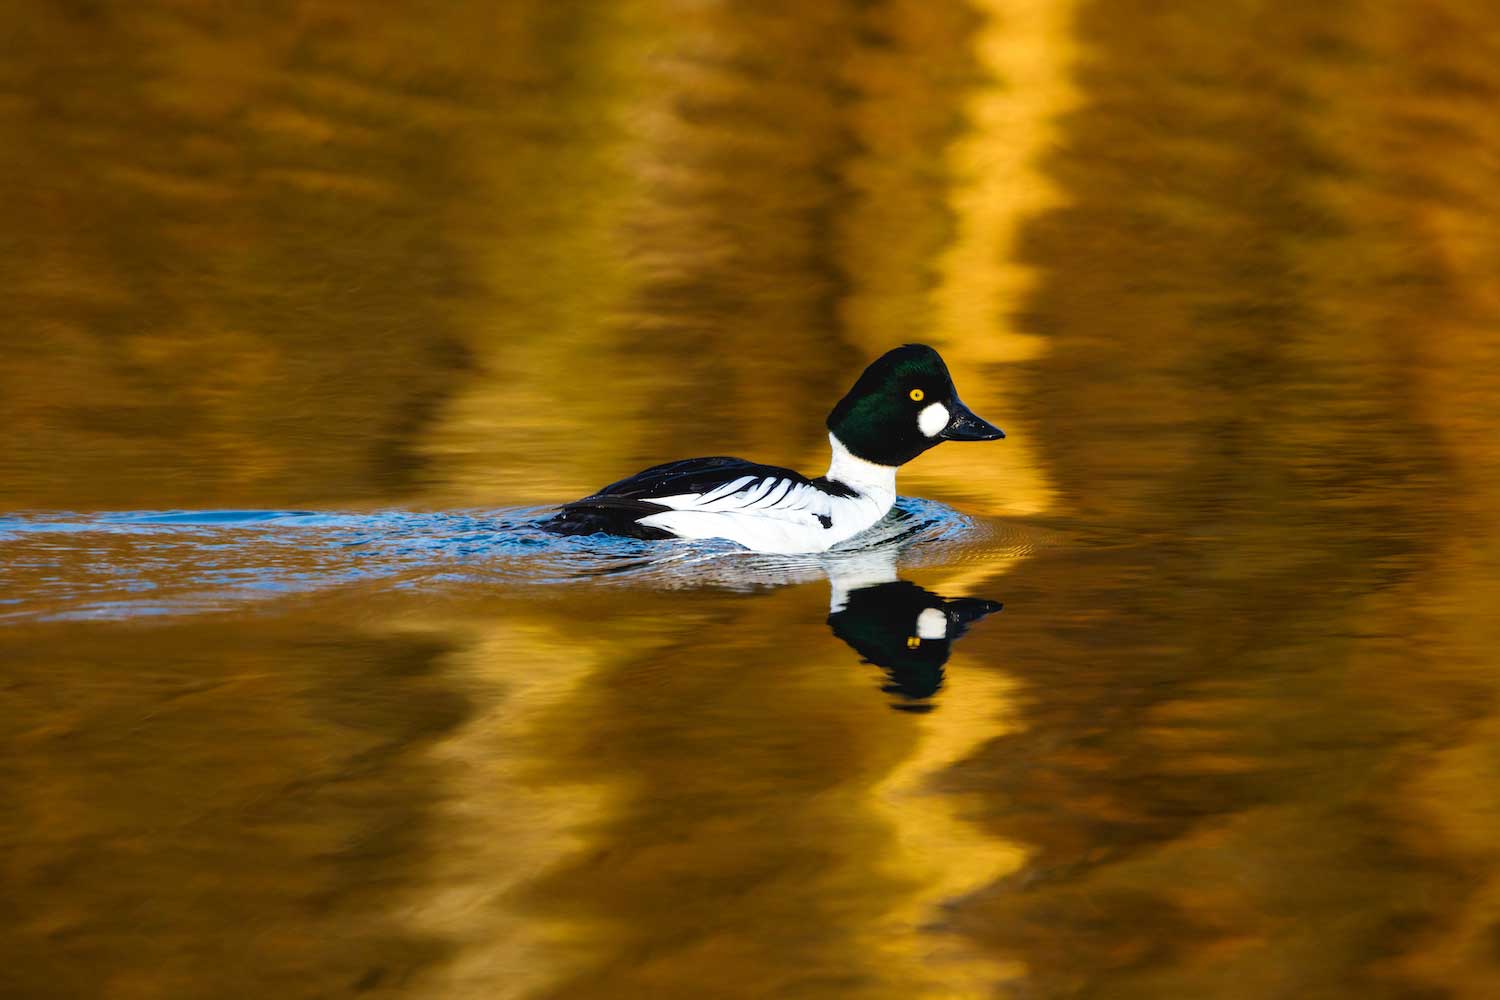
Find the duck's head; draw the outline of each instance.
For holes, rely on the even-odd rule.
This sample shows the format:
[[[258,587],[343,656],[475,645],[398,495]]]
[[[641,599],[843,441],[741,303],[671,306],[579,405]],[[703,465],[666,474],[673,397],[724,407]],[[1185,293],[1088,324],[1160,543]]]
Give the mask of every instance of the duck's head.
[[[835,437],[856,457],[881,465],[900,466],[942,441],[984,441],[1004,438],[1005,432],[974,414],[959,398],[944,361],[934,349],[925,345],[911,344],[891,350],[871,364],[829,414],[826,425]]]

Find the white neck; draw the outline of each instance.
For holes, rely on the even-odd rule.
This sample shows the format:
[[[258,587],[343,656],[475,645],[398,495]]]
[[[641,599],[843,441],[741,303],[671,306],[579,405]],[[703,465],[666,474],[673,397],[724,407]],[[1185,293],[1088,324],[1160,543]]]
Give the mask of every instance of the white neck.
[[[828,479],[840,482],[865,495],[881,501],[887,508],[896,496],[896,479],[897,467],[881,465],[861,459],[852,454],[831,432],[829,436],[832,453],[830,465],[826,475]]]

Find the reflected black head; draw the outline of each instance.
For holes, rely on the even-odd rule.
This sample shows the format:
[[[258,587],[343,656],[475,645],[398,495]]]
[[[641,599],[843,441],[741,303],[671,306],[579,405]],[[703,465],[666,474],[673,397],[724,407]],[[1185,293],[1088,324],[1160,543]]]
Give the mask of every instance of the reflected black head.
[[[890,351],[871,364],[831,412],[826,422],[829,429],[854,456],[882,465],[899,466],[944,440],[991,440],[1004,437],[1003,431],[974,415],[959,399],[945,363],[937,351],[925,345],[909,344]]]
[[[828,622],[834,634],[856,651],[863,659],[885,669],[889,682],[881,690],[905,699],[894,707],[923,712],[931,706],[922,702],[940,690],[952,642],[962,636],[970,623],[1002,609],[1000,603],[977,598],[944,598],[907,581],[897,581],[851,591],[843,608],[829,616]],[[941,637],[922,638],[919,622],[923,612],[931,609],[941,615]]]

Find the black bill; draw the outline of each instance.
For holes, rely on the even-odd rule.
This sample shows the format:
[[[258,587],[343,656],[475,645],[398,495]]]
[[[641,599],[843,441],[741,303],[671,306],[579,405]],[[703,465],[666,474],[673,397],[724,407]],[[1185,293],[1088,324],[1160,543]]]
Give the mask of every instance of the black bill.
[[[1006,436],[1003,430],[977,416],[960,400],[955,395],[950,404],[951,414],[948,424],[937,436],[942,439],[958,441],[982,441],[1002,439]]]

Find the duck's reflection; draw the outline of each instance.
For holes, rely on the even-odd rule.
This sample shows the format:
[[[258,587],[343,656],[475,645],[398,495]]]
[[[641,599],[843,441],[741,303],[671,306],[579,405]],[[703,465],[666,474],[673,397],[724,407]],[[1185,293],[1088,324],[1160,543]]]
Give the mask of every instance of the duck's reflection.
[[[836,637],[844,641],[866,661],[880,667],[887,675],[882,690],[896,698],[891,707],[902,711],[925,712],[934,707],[931,699],[941,687],[952,644],[965,634],[971,624],[1002,609],[1002,603],[977,597],[944,597],[898,577],[893,558],[876,565],[865,564],[840,571],[830,569],[831,598],[828,624]]]

